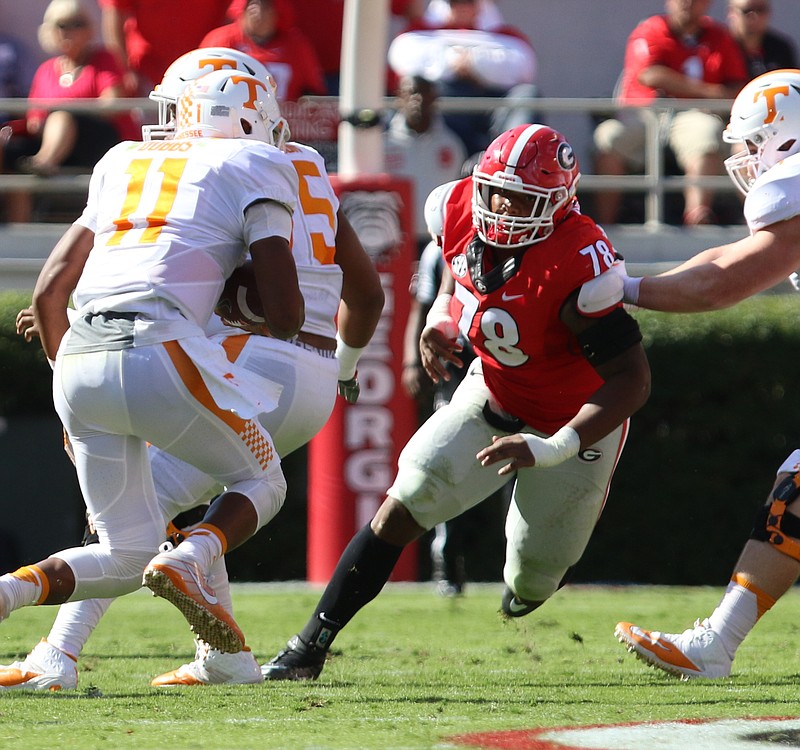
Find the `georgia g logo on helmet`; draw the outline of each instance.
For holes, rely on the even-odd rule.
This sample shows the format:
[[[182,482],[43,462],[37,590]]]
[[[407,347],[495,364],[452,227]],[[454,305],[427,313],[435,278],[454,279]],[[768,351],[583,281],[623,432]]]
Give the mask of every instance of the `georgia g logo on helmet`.
[[[576,158],[573,150],[570,144],[566,142],[563,142],[559,144],[556,157],[559,165],[562,169],[569,171],[574,170],[576,163]]]

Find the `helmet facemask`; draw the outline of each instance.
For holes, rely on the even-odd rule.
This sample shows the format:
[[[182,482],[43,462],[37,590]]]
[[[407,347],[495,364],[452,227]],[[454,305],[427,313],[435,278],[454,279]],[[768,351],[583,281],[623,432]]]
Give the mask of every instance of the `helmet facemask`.
[[[168,139],[174,136],[175,132],[176,115],[176,100],[169,100],[163,97],[157,95],[157,89],[149,94],[149,98],[157,102],[158,106],[158,124],[148,124],[142,126],[142,133],[143,141],[164,140]]]
[[[473,175],[473,218],[479,237],[489,244],[506,248],[517,248],[537,243],[546,239],[554,229],[558,212],[574,198],[577,180],[570,191],[561,186],[549,189],[522,184],[518,178],[500,173],[493,176],[480,172],[477,167]],[[527,196],[531,210],[527,216],[519,216],[491,211],[491,195],[498,190],[505,190]]]

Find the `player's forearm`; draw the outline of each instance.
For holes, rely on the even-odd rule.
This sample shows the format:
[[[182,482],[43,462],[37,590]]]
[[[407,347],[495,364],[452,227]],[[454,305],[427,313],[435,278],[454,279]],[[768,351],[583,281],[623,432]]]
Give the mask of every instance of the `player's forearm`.
[[[640,280],[637,305],[646,309],[667,312],[685,313],[711,311],[728,306],[715,290],[715,284],[704,269],[690,275],[683,274],[663,277],[647,277]]]
[[[596,368],[605,381],[598,390],[592,395],[568,424],[579,434],[582,447],[590,446],[609,434],[644,405],[650,396],[651,378],[649,365],[643,349],[638,344],[603,366]]]
[[[355,347],[365,347],[371,339],[378,325],[384,305],[384,297],[382,289],[378,287],[378,293],[351,296],[347,301],[343,300],[340,304],[338,318],[338,330],[341,337],[348,345]]]
[[[50,360],[54,360],[61,341],[69,326],[69,320],[66,312],[72,293],[80,278],[94,240],[94,232],[76,223],[70,226],[56,245],[43,266],[36,283],[32,298],[32,306],[43,349]]]
[[[683,73],[663,65],[653,65],[643,70],[639,76],[639,82],[645,86],[662,91],[668,96],[679,98],[707,98],[712,99],[729,97],[730,92],[723,84],[713,84],[697,79],[689,77]]]
[[[126,16],[117,9],[112,7],[107,7],[103,12],[101,20],[101,33],[103,42],[106,49],[112,53],[125,71],[129,68],[128,63],[124,27]]]
[[[357,236],[346,216],[340,207],[338,214],[338,228],[336,238],[336,261],[343,270],[343,282],[338,317],[338,331],[342,340],[352,347],[365,347],[371,339],[380,319],[385,302],[385,297],[380,276]]]
[[[639,284],[637,305],[647,309],[669,312],[688,313],[720,310],[731,306],[778,283],[789,274],[770,266],[765,259],[764,264],[748,273],[745,266],[735,269],[720,262],[704,263],[676,273],[654,277],[644,277]]]

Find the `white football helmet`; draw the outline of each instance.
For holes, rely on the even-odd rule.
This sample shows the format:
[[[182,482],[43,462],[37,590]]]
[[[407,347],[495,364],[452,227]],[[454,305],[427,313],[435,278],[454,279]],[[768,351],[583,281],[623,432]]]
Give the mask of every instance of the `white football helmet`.
[[[197,48],[179,57],[168,67],[161,81],[149,95],[150,99],[158,103],[158,124],[143,125],[142,129],[143,141],[160,140],[174,136],[175,130],[175,113],[177,101],[189,82],[216,70],[237,70],[263,80],[271,81],[274,89],[274,81],[265,66],[250,56],[237,50],[223,47]]]
[[[743,193],[747,194],[758,176],[782,160],[800,151],[800,69],[781,69],[762,74],[751,81],[740,91],[731,108],[730,121],[722,136],[726,142],[743,146],[743,150],[725,159],[725,166],[732,180]]]
[[[289,126],[281,114],[274,89],[268,81],[238,71],[219,70],[204,75],[188,84],[178,100],[176,116],[176,138],[201,136],[206,137],[241,138],[262,141],[281,149],[289,138]]]

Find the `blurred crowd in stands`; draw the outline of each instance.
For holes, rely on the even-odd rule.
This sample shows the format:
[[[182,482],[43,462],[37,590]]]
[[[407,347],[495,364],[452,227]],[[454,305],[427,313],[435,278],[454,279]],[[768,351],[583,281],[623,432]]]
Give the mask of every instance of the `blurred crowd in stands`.
[[[262,61],[273,75],[290,121],[297,120],[295,135],[320,147],[335,172],[337,111],[302,102],[306,95],[338,95],[345,0],[203,0],[192,4],[191,14],[180,0],[53,0],[46,8],[36,41],[50,57],[30,76],[33,41],[0,33],[0,97],[93,98],[146,97],[174,58],[198,46],[234,47]],[[474,162],[484,144],[504,130],[522,122],[543,120],[531,106],[514,105],[514,98],[529,102],[537,96],[537,58],[531,39],[506,21],[496,0],[391,0],[390,37],[387,41],[387,95],[397,95],[397,116],[386,112],[387,171],[422,177],[418,192],[427,194],[432,178]],[[596,125],[592,154],[594,163],[582,165],[584,171],[614,175],[643,172],[645,122],[640,108],[653,100],[666,98],[731,99],[745,81],[765,71],[797,65],[794,41],[771,28],[771,0],[726,0],[726,24],[707,15],[715,0],[665,0],[663,13],[633,24],[615,94],[621,109]],[[93,113],[32,109],[25,115],[0,115],[0,171],[45,176],[91,167],[112,141],[136,136],[135,115],[103,115],[101,106]],[[713,113],[699,109],[672,114],[662,123],[667,173],[703,176],[722,174],[722,119]],[[437,97],[498,97],[498,107],[478,112],[447,112],[421,124],[400,116],[413,97],[430,99],[433,112]],[[711,190],[690,185],[684,190],[676,223],[704,224],[726,219],[725,210]],[[605,190],[591,196],[593,210],[602,223],[641,221],[630,195]],[[0,221],[29,221],[33,213],[30,194],[0,193]],[[421,173],[422,153],[430,157]]]

